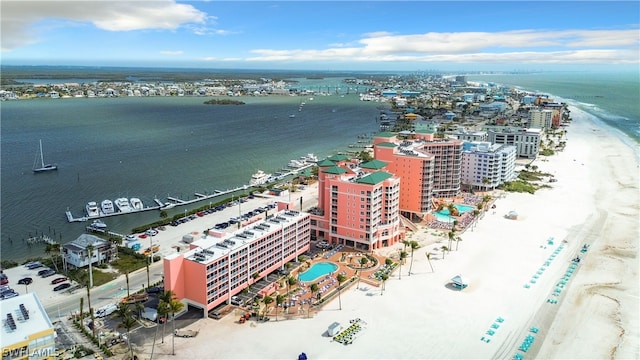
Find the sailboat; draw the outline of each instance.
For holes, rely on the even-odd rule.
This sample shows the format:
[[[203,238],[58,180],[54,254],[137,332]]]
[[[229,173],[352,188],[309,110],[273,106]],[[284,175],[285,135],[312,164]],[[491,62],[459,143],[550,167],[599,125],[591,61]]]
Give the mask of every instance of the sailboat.
[[[36,173],[56,170],[58,169],[56,164],[46,164],[44,163],[42,146],[42,141],[40,140],[39,146],[39,150],[36,154],[35,160],[34,161],[33,172]]]

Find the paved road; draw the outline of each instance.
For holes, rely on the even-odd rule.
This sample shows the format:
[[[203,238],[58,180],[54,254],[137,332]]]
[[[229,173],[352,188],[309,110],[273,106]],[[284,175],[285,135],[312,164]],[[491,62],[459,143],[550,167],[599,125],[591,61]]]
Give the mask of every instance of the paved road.
[[[91,289],[92,308],[96,309],[106,304],[118,301],[127,295],[126,286],[126,276],[123,275],[108,283]],[[58,319],[59,316],[67,316],[71,313],[78,311],[81,297],[85,297],[85,308],[87,307],[86,298],[87,292],[85,287],[77,290],[73,293],[48,302],[44,304],[46,311],[51,319]],[[129,274],[129,280],[130,292],[134,292],[147,286],[147,278],[146,267],[134,272]],[[162,261],[158,261],[150,266],[150,282],[154,283],[162,280]]]

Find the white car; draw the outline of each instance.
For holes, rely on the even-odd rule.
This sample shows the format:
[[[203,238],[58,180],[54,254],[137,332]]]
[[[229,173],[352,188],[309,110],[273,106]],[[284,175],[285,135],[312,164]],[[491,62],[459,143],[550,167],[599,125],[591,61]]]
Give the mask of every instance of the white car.
[[[154,236],[158,234],[158,231],[154,229],[150,229],[146,231],[145,234],[149,236]]]

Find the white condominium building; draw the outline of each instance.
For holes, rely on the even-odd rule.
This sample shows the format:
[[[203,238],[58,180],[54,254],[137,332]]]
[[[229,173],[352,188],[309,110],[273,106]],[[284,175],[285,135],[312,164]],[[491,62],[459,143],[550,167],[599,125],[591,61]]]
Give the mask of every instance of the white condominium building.
[[[492,144],[489,142],[475,142],[471,143],[465,143],[463,147],[462,158],[461,180],[462,184],[470,186],[477,189],[494,189],[503,183],[511,180],[516,177],[515,170],[516,150],[515,146],[500,144]]]

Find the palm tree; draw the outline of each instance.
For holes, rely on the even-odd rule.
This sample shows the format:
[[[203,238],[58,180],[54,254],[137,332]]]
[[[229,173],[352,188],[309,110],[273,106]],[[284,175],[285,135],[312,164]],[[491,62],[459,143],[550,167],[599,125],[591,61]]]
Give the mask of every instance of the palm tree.
[[[81,322],[84,316],[83,315],[84,298],[82,296],[80,299],[80,318]]]
[[[128,269],[125,274],[127,289],[127,297],[131,296],[130,295],[130,293],[129,286],[130,288],[129,281],[129,276]]]
[[[443,260],[445,257],[445,252],[450,250],[449,249],[447,246],[443,246],[442,245],[441,250],[443,254]]]
[[[158,323],[155,330],[150,359],[153,359],[153,356],[155,348],[160,319],[162,319],[166,317],[168,313],[168,310],[166,304],[163,300],[160,300],[157,309]],[[164,325],[166,325],[166,321],[164,321],[163,324],[163,336],[162,340],[164,340]]]
[[[269,304],[271,304],[274,300],[273,298],[267,295],[262,300],[265,306],[263,313],[263,318],[266,318],[267,314],[269,310]]]
[[[142,312],[144,311],[145,307],[144,308],[144,303],[140,302],[136,302],[134,305],[135,308],[137,312],[138,318],[141,318],[142,316]]]
[[[409,272],[409,277],[411,274],[412,267],[413,263],[414,255],[414,250],[418,249],[420,247],[417,241],[410,241],[411,255],[411,260]]]
[[[169,295],[171,300],[167,303],[169,312],[171,313],[172,327],[172,355],[175,355],[175,314],[180,311],[184,308],[184,304],[175,298],[175,294],[170,290],[168,290]]]
[[[400,260],[399,267],[399,280],[401,280],[401,269],[403,262],[404,264],[404,258],[405,260],[407,256],[407,252],[405,251],[401,251],[399,256]]]
[[[162,297],[161,299],[162,293],[159,297],[160,299],[158,305],[157,311],[158,315],[158,318],[162,319],[163,317],[166,318],[170,312],[168,304]],[[164,343],[164,338],[166,327],[166,321],[164,321],[163,326],[161,342]]]
[[[346,276],[342,274],[340,274],[337,276],[338,286],[339,300],[339,304],[340,310],[342,309],[341,304],[341,285],[345,280],[346,282]]]
[[[89,313],[90,313],[92,324],[94,321],[94,314],[91,305],[90,288],[87,283],[87,294]],[[93,326],[93,334],[95,337],[95,326]]]
[[[364,266],[365,266],[369,259],[365,256],[362,256],[358,262],[359,262],[361,270]],[[359,290],[359,285],[361,278],[360,273],[361,275],[361,271],[356,271],[356,276],[358,276],[357,290],[358,288]]]
[[[456,244],[456,251],[458,251],[459,242],[463,240],[462,239],[460,236],[456,236],[455,238]]]
[[[432,272],[434,272],[434,270],[430,260],[431,260],[431,253],[429,252],[427,252],[426,255],[428,262],[431,268]]]
[[[290,275],[287,279],[287,297],[291,296],[290,295],[290,287],[296,284],[297,282],[297,281],[294,277]]]
[[[319,290],[319,287],[317,283],[312,283],[310,287],[310,290],[312,294],[312,301],[316,299],[316,294]]]
[[[279,306],[284,303],[285,299],[285,296],[280,294],[279,293],[276,297],[276,309],[275,318],[277,322],[278,320],[277,316],[278,308]]]
[[[449,242],[448,247],[451,248],[452,241],[453,241],[455,236],[455,232],[456,231],[452,230],[448,233],[448,240]]]
[[[382,285],[381,290],[381,294],[382,296],[385,289],[386,285],[387,278],[388,280],[388,275],[386,274],[382,274],[381,279],[382,277]]]
[[[93,281],[92,268],[93,256],[94,246],[91,244],[89,244],[86,248],[89,255],[89,287],[93,287]]]
[[[118,326],[126,329],[127,335],[127,339],[132,360],[134,358],[130,335],[130,331],[135,325],[136,322],[131,315],[131,311],[128,306],[128,305],[124,303],[119,303],[117,311],[121,321]]]
[[[59,253],[60,251],[60,246],[59,242],[54,244],[47,244],[45,249],[45,253],[49,255],[57,273],[59,271],[57,266],[57,262],[54,257],[54,255]]]

